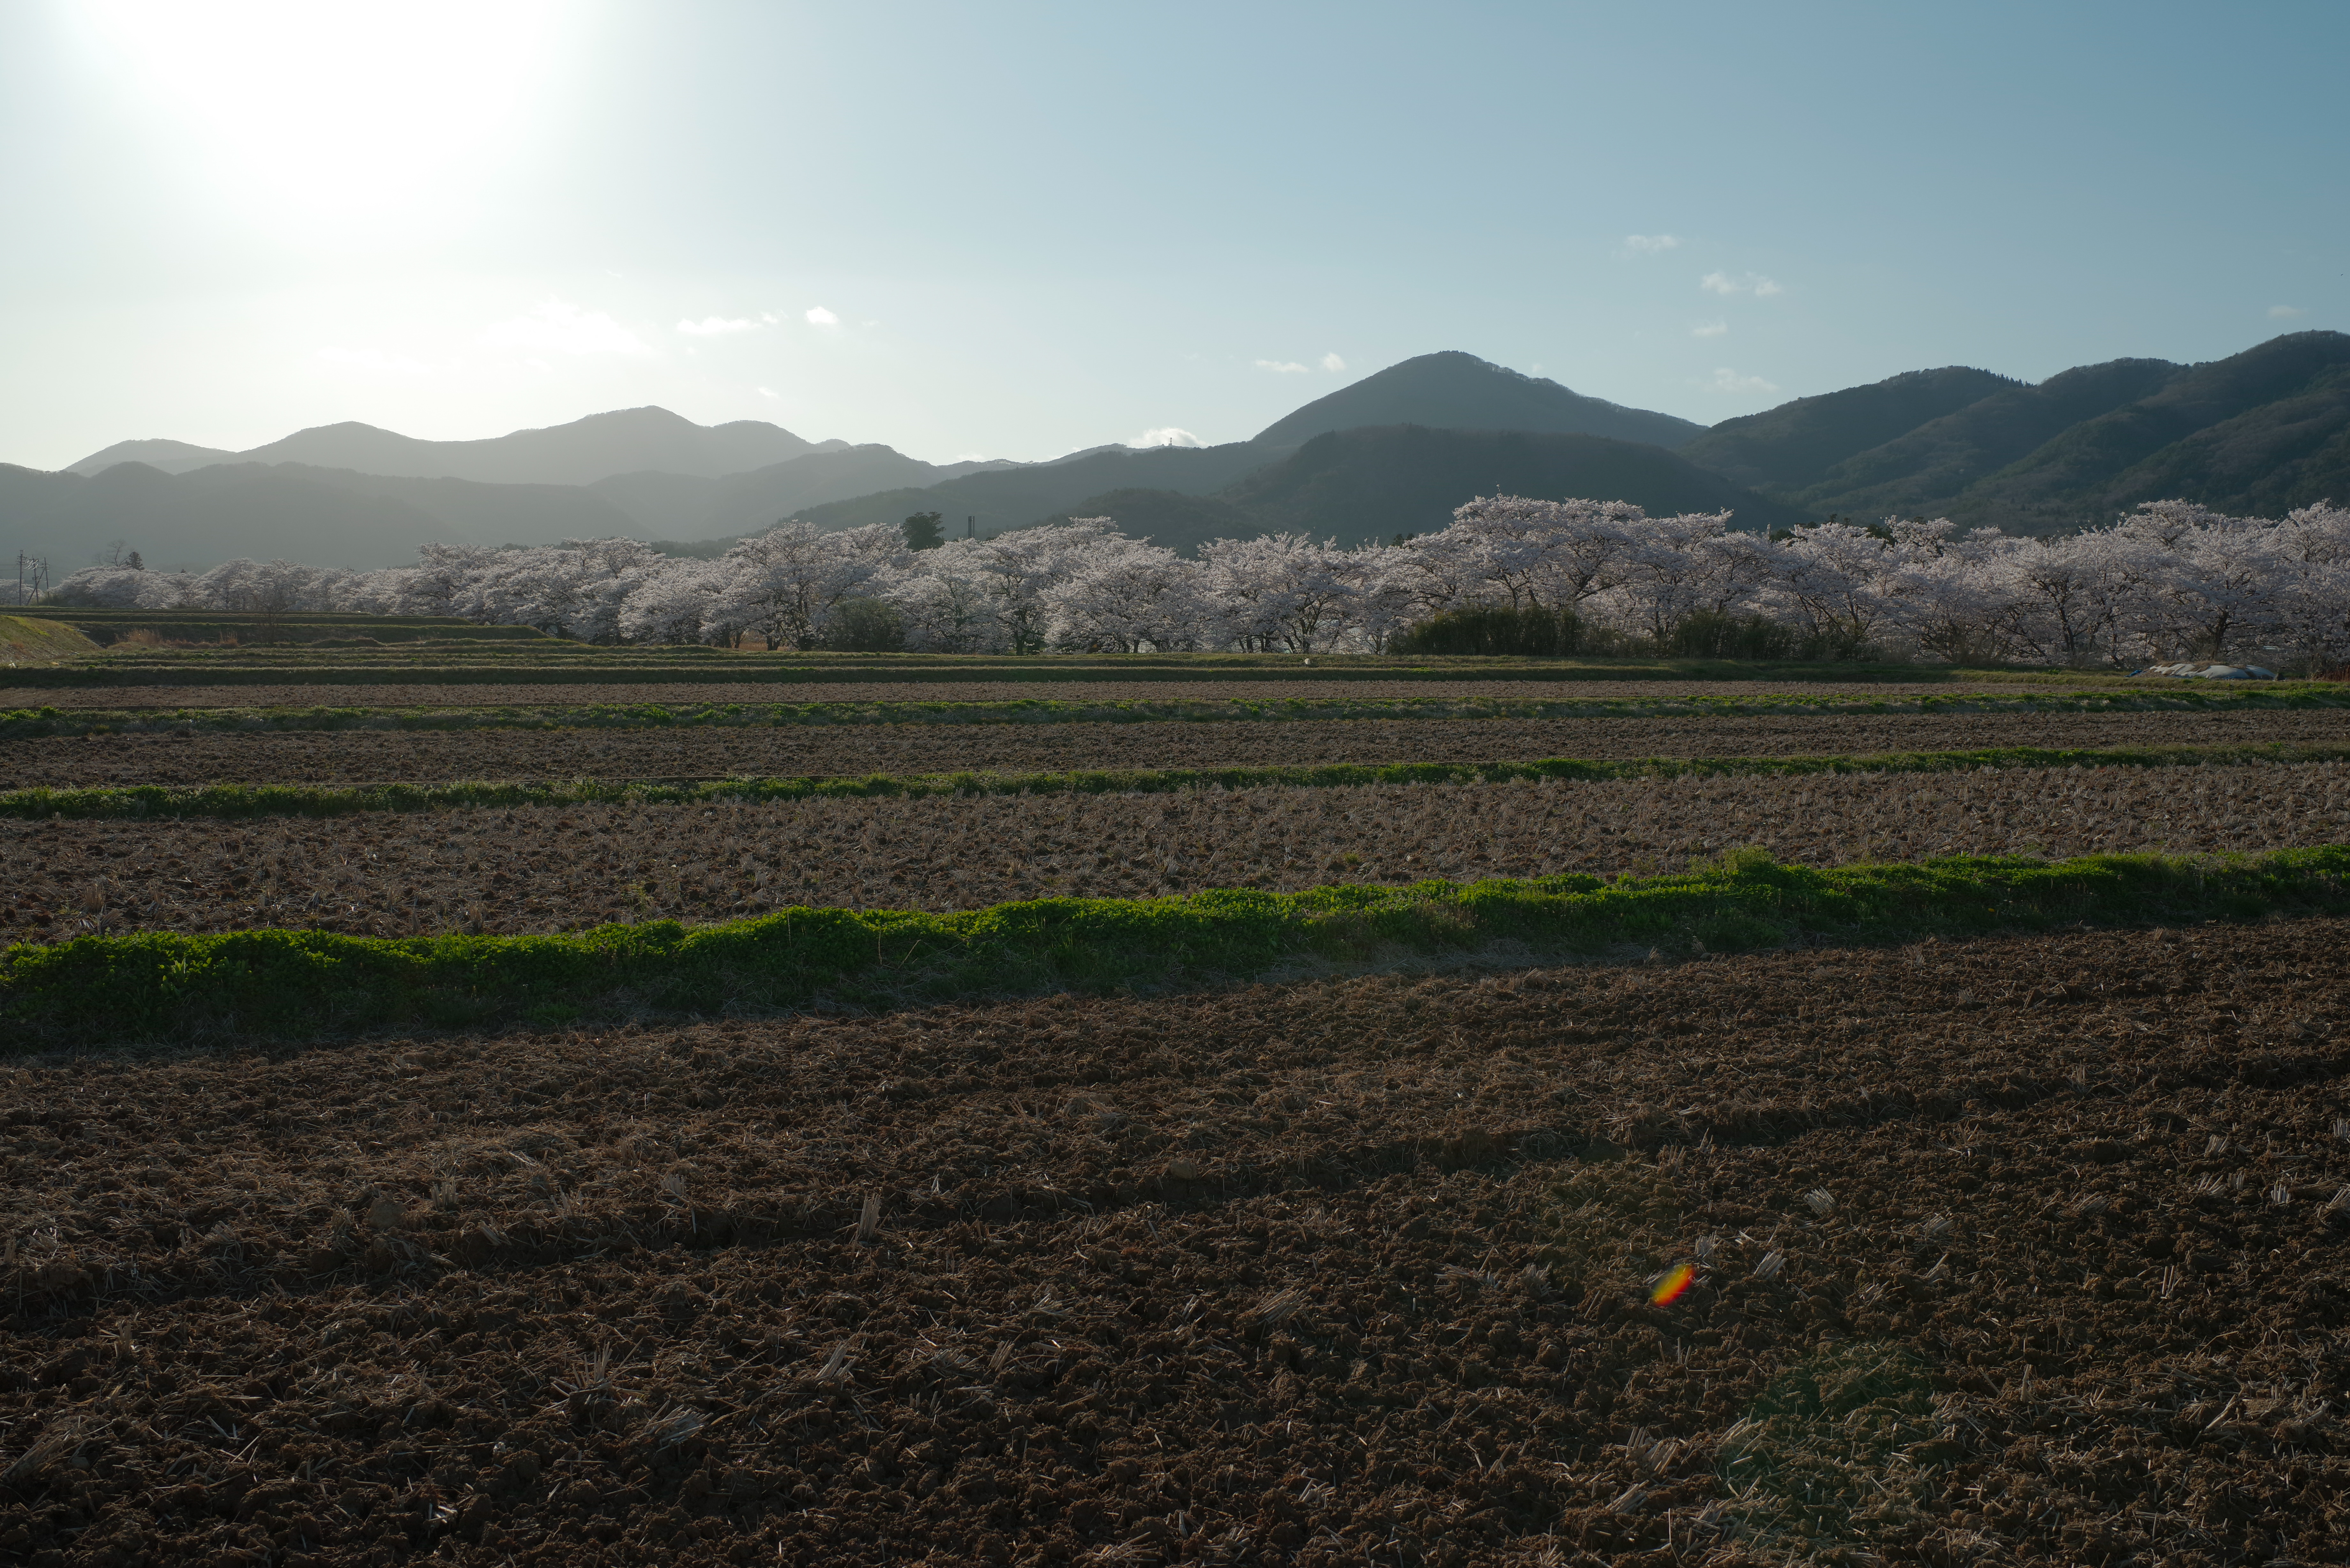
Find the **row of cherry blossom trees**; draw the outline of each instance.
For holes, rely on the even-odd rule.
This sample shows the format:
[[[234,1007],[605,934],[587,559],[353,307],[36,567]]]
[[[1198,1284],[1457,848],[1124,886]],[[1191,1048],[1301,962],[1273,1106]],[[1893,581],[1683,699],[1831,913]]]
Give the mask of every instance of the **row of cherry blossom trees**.
[[[1742,618],[1788,628],[1809,646],[1944,658],[2131,665],[2182,657],[2336,666],[2350,658],[2350,510],[2321,503],[2277,521],[2228,516],[2183,502],[2150,503],[2106,527],[2042,539],[1911,518],[1864,527],[1835,521],[1773,535],[1733,529],[1729,513],[1653,517],[1627,504],[1499,497],[1472,500],[1441,531],[1350,550],[1294,534],[1209,542],[1191,560],[1094,517],[910,550],[897,530],[879,525],[827,533],[787,521],[709,561],[667,556],[626,538],[517,549],[428,545],[415,566],[364,573],[236,560],[197,576],[94,566],[59,585],[61,600],[126,607],[428,614],[521,625],[589,641],[821,647],[848,622],[869,627],[877,605],[909,649],[955,652],[1382,649],[1403,629],[1447,611],[1483,606],[1566,612],[1613,646],[1666,646],[1700,618]]]

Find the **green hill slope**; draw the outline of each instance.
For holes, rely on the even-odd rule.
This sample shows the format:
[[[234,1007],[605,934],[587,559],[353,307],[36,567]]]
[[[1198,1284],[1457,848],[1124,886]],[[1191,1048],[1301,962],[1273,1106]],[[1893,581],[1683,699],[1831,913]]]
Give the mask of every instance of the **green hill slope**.
[[[1555,381],[1525,375],[1461,351],[1443,351],[1405,360],[1297,409],[1254,437],[1259,445],[1294,447],[1317,435],[1368,426],[1419,425],[1437,429],[1578,433],[1678,448],[1705,428],[1669,415],[1630,408],[1576,393]]]
[[[2126,470],[2095,498],[2106,510],[2117,510],[2147,500],[2187,495],[2225,511],[2272,517],[2320,500],[2335,499],[2350,504],[2350,364],[2322,370],[2296,391],[2196,432]]]
[[[1546,499],[1582,497],[1627,500],[1655,514],[1733,509],[1739,527],[1781,526],[1803,520],[1804,514],[1745,490],[1657,446],[1578,434],[1436,430],[1404,426],[1347,431],[1316,437],[1286,459],[1247,476],[1217,496],[1263,519],[1268,528],[1335,537],[1344,545],[1443,527],[1455,507],[1477,496],[1507,493]]]
[[[1267,519],[1253,512],[1217,497],[1189,495],[1171,491],[1129,488],[1093,495],[1045,522],[1056,523],[1074,517],[1111,516],[1123,532],[1189,556],[1201,545],[1211,539],[1252,537],[1269,530]]]
[[[2189,368],[2146,398],[2072,427],[2014,463],[1971,484],[1953,500],[1952,514],[1987,522],[2007,517],[2042,529],[2096,521],[2140,500],[2179,497],[2226,509],[2273,509],[2288,497],[2350,496],[2350,452],[2339,437],[2350,428],[2350,336],[2327,330],[2282,336],[2230,358]]]
[[[1679,447],[1679,455],[1739,484],[1771,493],[1794,492],[1819,483],[1835,465],[2000,391],[2020,388],[2023,383],[1978,369],[1950,367],[1904,373],[1881,381],[1794,400],[1761,413],[1725,421]]]
[[[1794,497],[1819,511],[1862,515],[1924,510],[2032,452],[2069,428],[2152,395],[2181,373],[2183,367],[2158,359],[2124,359],[2065,371],[2035,386],[2010,386],[1834,465],[1820,481]]]
[[[801,509],[796,514],[829,530],[877,523],[896,524],[913,513],[934,510],[944,514],[949,535],[960,537],[967,517],[981,534],[1022,526],[1055,515],[1087,514],[1080,504],[1105,492],[1146,489],[1196,495],[1212,493],[1281,455],[1248,442],[1203,448],[1116,449],[1063,462],[990,471],[921,488],[902,488]]]

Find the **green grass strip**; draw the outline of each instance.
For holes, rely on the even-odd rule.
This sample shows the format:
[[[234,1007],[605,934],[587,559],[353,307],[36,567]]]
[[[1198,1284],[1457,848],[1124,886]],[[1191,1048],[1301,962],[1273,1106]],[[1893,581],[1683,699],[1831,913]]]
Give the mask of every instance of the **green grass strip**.
[[[1318,788],[1685,777],[1770,777],[1832,774],[1944,774],[1976,770],[2269,765],[2350,761],[2350,743],[2275,743],[2083,749],[2011,748],[1813,756],[1625,759],[1232,767],[1229,768],[736,778],[683,782],[575,780],[562,783],[456,782],[445,784],[125,786],[38,788],[0,793],[0,819],[143,820],[257,818],[608,805],[712,805],[977,795],[1080,795],[1276,787]]]
[[[151,709],[119,710],[41,708],[0,710],[0,741],[121,733],[247,734],[358,731],[433,732],[496,729],[542,730],[886,725],[1301,722],[1378,720],[1614,718],[1679,716],[1842,716],[1855,713],[2262,711],[2350,708],[2350,688],[2333,682],[2214,690],[2102,690],[2037,693],[1970,691],[1898,696],[1795,693],[1705,693],[1648,698],[1326,698],[1154,700],[761,703]]]
[[[1595,657],[1565,659],[1318,655],[1310,665],[1296,656],[1236,655],[764,655],[710,649],[616,648],[551,641],[532,631],[503,645],[432,629],[422,645],[392,638],[379,648],[240,645],[151,650],[120,644],[68,663],[11,672],[13,685],[62,689],[95,689],[124,685],[422,684],[666,682],[774,684],[901,682],[1221,682],[1303,680],[1342,686],[1352,681],[1691,680],[1853,683],[2079,682],[2123,677],[2049,669],[1978,670],[1892,662],[1749,662],[1727,659]],[[362,629],[321,626],[321,634]]]
[[[1962,857],[1820,870],[1776,864],[1759,850],[1738,851],[1690,873],[1610,881],[1582,875],[1398,888],[1341,886],[1290,894],[1228,890],[1150,899],[1046,899],[951,914],[798,908],[731,924],[607,926],[574,934],[376,939],[309,931],[94,936],[0,951],[0,1020],[19,1044],[127,1043],[212,1035],[300,1037],[415,1027],[474,1027],[639,1015],[751,1013],[817,1005],[885,1006],[1066,990],[1097,992],[1179,987],[1318,969],[1471,955],[1525,962],[1541,955],[1757,950],[1810,938],[1863,941],[2035,929],[2059,924],[2237,919],[2350,909],[2350,846],[2216,859],[2129,854],[2046,862],[2017,857]]]

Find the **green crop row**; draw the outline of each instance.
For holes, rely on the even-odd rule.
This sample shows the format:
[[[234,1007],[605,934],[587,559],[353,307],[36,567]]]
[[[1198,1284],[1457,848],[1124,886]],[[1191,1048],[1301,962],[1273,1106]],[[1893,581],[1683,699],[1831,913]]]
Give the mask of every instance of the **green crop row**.
[[[652,680],[685,684],[866,684],[906,681],[1083,683],[1147,680],[1211,685],[1279,679],[1342,686],[1359,681],[1492,681],[1627,680],[1818,681],[1840,684],[1918,682],[1918,674],[1896,667],[1746,666],[1692,664],[1687,668],[1480,667],[1180,668],[1029,661],[1017,666],[826,666],[740,658],[615,657],[608,649],[547,651],[532,646],[497,649],[455,639],[413,653],[387,639],[383,649],[361,652],[344,647],[294,649],[266,659],[242,646],[231,654],[146,655],[102,654],[71,664],[29,668],[12,673],[13,684],[39,689],[88,689],[158,685],[372,685],[614,684]]]
[[[351,785],[272,784],[156,785],[36,788],[0,793],[0,819],[230,819],[597,805],[751,804],[827,798],[1156,794],[1216,788],[1332,787],[1622,779],[1639,777],[1786,776],[1825,774],[1936,774],[1980,770],[2281,764],[2350,761],[2350,743],[2275,743],[2077,749],[2012,748],[1816,756],[1675,758],[1231,767],[1227,768],[951,774],[850,777],[743,777],[686,782],[576,780],[559,783],[473,781]]]
[[[1607,882],[1587,875],[1400,888],[1335,887],[1286,895],[1232,889],[1155,899],[1047,899],[951,914],[799,908],[729,924],[608,926],[572,935],[374,939],[311,931],[94,936],[0,951],[0,1018],[19,1044],[103,1044],[195,1037],[320,1036],[390,1029],[564,1023],[591,1017],[754,1013],[815,1006],[873,1007],[1065,990],[1101,992],[1214,984],[1252,977],[1465,958],[1523,963],[1544,955],[1753,950],[1800,940],[1874,940],[2041,929],[2056,924],[2240,919],[2350,909],[2350,847],[2330,846],[2214,861],[2149,855],[2094,857],[2054,863],[1976,857],[1820,870],[1778,865],[1758,851],[1737,852],[1691,873]]]
[[[1509,719],[1888,713],[2208,711],[2309,710],[2350,707],[2350,688],[2331,684],[2187,691],[2078,691],[2011,695],[1973,692],[1895,696],[1777,693],[1538,700],[1499,698],[1222,698],[1076,701],[1040,699],[976,701],[535,705],[102,709],[26,708],[0,711],[0,740],[110,733],[253,733],[356,730],[447,732],[480,729],[651,729],[707,726],[775,727],[807,725]]]
[[[140,685],[385,684],[612,683],[651,680],[700,684],[889,683],[906,680],[1076,683],[1144,680],[1209,684],[1275,679],[1341,685],[1363,681],[1677,681],[2043,685],[2123,680],[2127,677],[2055,670],[1980,670],[1900,664],[1742,662],[1723,659],[1513,659],[1321,656],[1311,661],[1275,656],[1065,656],[746,654],[708,648],[619,648],[557,641],[522,628],[384,628],[371,649],[320,640],[365,634],[361,628],[320,625],[292,632],[182,626],[158,621],[147,628],[171,639],[201,641],[227,628],[246,639],[234,646],[140,650],[121,644],[72,664],[20,671],[21,684],[65,690]],[[92,623],[87,628],[101,642],[132,628]]]

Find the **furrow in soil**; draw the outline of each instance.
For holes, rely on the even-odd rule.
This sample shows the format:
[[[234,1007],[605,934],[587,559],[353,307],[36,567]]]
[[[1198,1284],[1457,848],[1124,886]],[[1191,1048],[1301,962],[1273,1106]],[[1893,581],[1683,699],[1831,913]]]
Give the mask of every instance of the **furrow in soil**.
[[[898,774],[975,771],[1163,768],[1664,756],[1761,756],[2023,747],[2064,748],[2350,741],[2350,710],[2302,711],[2120,713],[1842,714],[1664,718],[1362,720],[1260,724],[1166,722],[1036,725],[702,727],[681,729],[103,735],[0,742],[0,789],[136,784],[414,782]]]
[[[1675,870],[1731,849],[1757,845],[1783,861],[1819,865],[1952,855],[2249,852],[2350,842],[2350,763],[2225,767],[2013,770],[1954,774],[1649,779],[1570,783],[1211,790],[1162,794],[822,799],[754,805],[535,807],[300,818],[0,822],[0,940],[58,940],[87,931],[306,927],[375,935],[562,930],[620,920],[733,919],[793,905],[956,910],[1045,897],[1142,897],[1243,886],[1288,890],[1325,885]]]
[[[2323,920],[1482,975],[1378,977],[1156,1000],[1102,999],[553,1035],[375,1041],[335,1050],[45,1060],[1,1075],[3,1550],[88,1561],[550,1562],[1549,1563],[1821,1560],[1840,1552],[1911,1562],[2333,1561],[2346,1532],[2345,1259],[2350,1249],[2350,1010],[2335,980],[2350,922]]]

